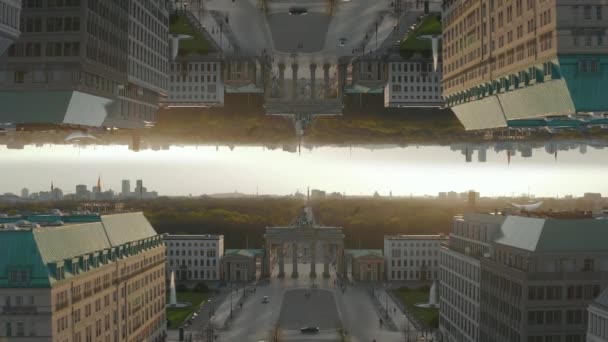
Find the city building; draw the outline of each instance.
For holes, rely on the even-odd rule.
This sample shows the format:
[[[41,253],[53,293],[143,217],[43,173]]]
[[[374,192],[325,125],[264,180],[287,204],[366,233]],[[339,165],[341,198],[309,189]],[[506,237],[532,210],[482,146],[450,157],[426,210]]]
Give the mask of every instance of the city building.
[[[608,251],[605,247],[607,226],[603,220],[580,218],[588,216],[560,213],[537,213],[534,217],[514,215],[471,214],[455,218],[448,248],[443,248],[441,262],[441,285],[440,330],[448,341],[584,341],[587,328],[587,307],[608,283]]]
[[[439,279],[439,251],[441,247],[441,243],[447,241],[447,236],[441,234],[436,235],[390,235],[384,236],[384,254],[386,265],[386,280],[391,281],[427,281]]]
[[[455,217],[447,246],[442,247],[440,253],[440,306],[439,329],[446,342],[455,341],[476,342],[481,341],[479,333],[480,307],[480,279],[481,275],[480,260],[485,255],[489,255],[491,238],[498,232],[505,217],[498,215],[490,215],[469,213],[462,216]]]
[[[131,191],[130,182],[129,180],[122,180],[121,185],[121,196],[124,198],[128,197],[131,195]]]
[[[347,277],[355,281],[365,281],[380,282],[384,281],[384,259],[382,250],[378,249],[349,249],[344,251],[345,255],[346,269]]]
[[[113,126],[136,128],[154,123],[156,119],[156,113],[158,109],[159,99],[167,97],[168,79],[169,44],[168,38],[169,32],[169,12],[167,0],[133,0],[128,2],[128,47],[127,76],[128,84],[118,88],[120,110],[112,119],[116,122]]]
[[[404,59],[399,56],[391,56],[387,61],[387,80],[384,92],[384,103],[385,107],[441,107],[445,104],[442,98],[442,83],[441,64],[439,63],[435,71],[433,67],[433,59],[419,58]]]
[[[89,199],[90,195],[90,193],[86,185],[80,184],[81,185],[76,185],[75,194],[76,198],[81,199]]]
[[[34,340],[57,341],[163,341],[166,335],[165,300],[165,249],[162,237],[155,232],[141,212],[101,216],[94,222],[68,224],[61,227],[11,227],[0,230],[0,311],[0,337],[9,341]]]
[[[601,342],[608,341],[608,286],[602,292],[588,307],[588,317],[587,342]]]
[[[264,250],[260,249],[226,249],[225,253],[222,259],[222,280],[229,282],[248,282],[259,278],[261,269],[261,265],[264,254]]]
[[[20,34],[20,24],[21,0],[0,0],[0,55],[2,55],[14,41],[18,39]]]
[[[363,100],[363,96],[368,95],[383,94],[387,81],[386,63],[383,56],[375,54],[375,55],[358,56],[351,64],[349,69],[347,69],[346,82],[344,93],[350,95],[358,95],[360,104]]]
[[[168,53],[168,14],[164,0],[119,2],[81,1],[35,1],[25,1],[21,14],[21,36],[0,59],[0,102],[4,103],[0,110],[0,121],[21,124],[49,124],[98,127],[140,128],[153,120],[159,96],[166,92],[167,81],[166,72]]]
[[[175,273],[175,279],[179,281],[216,281],[220,280],[221,274],[221,258],[224,253],[224,239],[223,235],[165,235],[164,237],[167,250],[167,269],[166,276],[168,280],[172,271]]]
[[[601,0],[576,1],[564,0],[534,1],[513,0],[493,1],[443,0],[443,93],[447,106],[451,107],[467,130],[498,128],[516,124],[518,120],[531,119],[542,119],[556,115],[567,115],[579,112],[604,112],[608,110],[608,99],[603,95],[608,86],[603,67],[608,59],[607,39],[604,33],[608,27],[608,4]]]
[[[224,106],[224,86],[222,78],[222,64],[218,57],[214,56],[189,55],[184,57],[178,57],[175,61],[170,63],[169,78],[169,96],[164,104],[168,107],[203,107]]]
[[[263,94],[264,90],[262,87],[262,74],[261,67],[256,58],[231,56],[225,59],[222,71],[223,75],[222,79],[225,85],[225,94]]]
[[[25,188],[24,187],[21,191],[21,198],[25,198],[24,199],[29,197],[29,189]]]

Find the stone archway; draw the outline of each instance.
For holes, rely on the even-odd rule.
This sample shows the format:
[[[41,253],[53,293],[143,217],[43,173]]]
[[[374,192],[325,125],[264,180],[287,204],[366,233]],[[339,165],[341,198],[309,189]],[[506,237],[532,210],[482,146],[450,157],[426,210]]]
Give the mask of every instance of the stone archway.
[[[306,206],[292,225],[283,227],[267,227],[265,234],[265,252],[263,268],[263,277],[271,277],[271,263],[278,262],[278,277],[285,277],[285,248],[291,249],[292,268],[291,277],[299,277],[298,264],[302,257],[299,252],[300,245],[310,252],[308,258],[310,266],[309,276],[313,278],[319,276],[316,268],[318,260],[323,262],[322,277],[330,277],[330,264],[336,263],[338,275],[345,276],[344,249],[344,235],[341,227],[329,227],[315,224],[311,208]],[[331,260],[331,255],[335,253],[335,260]],[[318,250],[322,250],[322,255],[317,255]]]

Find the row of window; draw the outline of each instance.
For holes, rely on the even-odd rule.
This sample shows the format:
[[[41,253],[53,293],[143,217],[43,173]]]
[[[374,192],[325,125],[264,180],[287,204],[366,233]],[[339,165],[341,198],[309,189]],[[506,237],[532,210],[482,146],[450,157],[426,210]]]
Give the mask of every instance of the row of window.
[[[170,70],[172,72],[183,72],[187,71],[192,72],[216,72],[218,67],[218,62],[204,62],[198,63],[192,62],[187,64],[187,67],[181,68],[186,65],[179,63],[172,63]],[[240,66],[240,62],[238,65]]]
[[[216,259],[201,259],[200,262],[200,266],[203,267],[205,266],[210,267],[214,267],[218,264]],[[191,267],[194,263],[194,266],[199,266],[199,260],[197,259],[191,260],[193,259],[182,259],[181,262],[181,266],[186,266],[186,264]],[[173,266],[174,264],[179,267],[180,263],[180,260],[174,260],[170,259],[169,262],[169,266]]]
[[[20,13],[19,9],[8,4],[4,2],[0,2],[0,24],[8,26],[16,29],[19,25],[19,20],[20,18],[19,13]]]
[[[181,76],[181,77],[177,75],[170,75],[170,81],[173,82],[193,82],[198,83],[200,79],[200,82],[204,82],[206,81],[208,83],[213,82],[217,82],[217,76],[215,75],[207,75],[205,79],[205,75],[201,75],[200,77],[197,75],[192,76],[192,75],[186,77],[185,75]]]
[[[605,340],[608,340],[608,319],[604,317],[599,316],[591,312],[590,318],[588,332],[596,336]]]
[[[422,267],[431,266],[438,267],[438,261],[436,260],[411,260],[410,258],[409,263],[409,267]],[[394,267],[408,267],[408,263],[407,260],[396,260],[392,259],[394,260],[391,260],[391,266]]]
[[[440,87],[437,86],[433,87],[429,86],[428,88],[425,86],[410,86],[409,89],[410,92],[427,92],[427,90],[430,92],[440,93]],[[393,92],[403,92],[407,93],[408,91],[408,86],[403,86],[400,84],[393,84],[391,88],[392,93]],[[435,97],[438,98],[437,94]]]
[[[214,101],[217,100],[217,96],[213,94],[214,95],[193,94],[187,94],[189,95],[181,94],[170,94],[169,98],[172,100],[210,100]]]
[[[422,250],[418,249],[415,250],[410,248],[406,248],[404,249],[391,249],[391,253],[390,253],[392,258],[400,258],[403,254],[403,257],[410,256],[438,256],[438,252],[437,248],[433,249],[426,250],[426,249]],[[409,249],[409,254],[408,252]]]
[[[171,256],[175,255],[176,256],[182,255],[183,256],[187,255],[189,256],[193,256],[191,255],[198,256],[200,251],[196,250],[181,250],[181,254],[179,250],[168,249],[168,255]],[[214,250],[201,250],[200,252],[200,256],[205,256],[209,258],[215,258],[216,256],[216,251]]]
[[[425,279],[430,280],[437,279],[437,271],[425,271],[427,272],[421,271],[399,271],[401,270],[396,271],[392,270],[390,274],[390,280],[416,280]]]
[[[166,242],[166,245],[169,247],[216,247],[216,242],[199,242],[201,243],[193,242],[194,243],[188,242],[189,243],[181,242],[183,243],[175,242]]]
[[[428,96],[424,95],[420,96],[421,95],[413,96],[415,95],[410,96],[406,95],[392,95],[391,98],[393,100],[430,100],[437,101],[442,100],[441,96]]]
[[[191,86],[193,85],[185,86],[187,85],[178,86],[180,85],[175,86],[171,85],[169,89],[172,93],[175,92],[205,92],[205,88],[206,89],[208,93],[216,93],[217,91],[217,85],[215,84],[209,84],[206,88],[202,84],[200,87],[197,85]]]

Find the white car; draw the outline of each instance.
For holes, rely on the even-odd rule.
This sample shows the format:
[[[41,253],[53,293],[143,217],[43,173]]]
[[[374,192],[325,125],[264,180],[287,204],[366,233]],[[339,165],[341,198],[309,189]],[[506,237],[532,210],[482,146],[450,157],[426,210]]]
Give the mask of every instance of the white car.
[[[269,303],[269,298],[268,296],[264,296],[262,300],[262,304],[263,302],[264,304]]]

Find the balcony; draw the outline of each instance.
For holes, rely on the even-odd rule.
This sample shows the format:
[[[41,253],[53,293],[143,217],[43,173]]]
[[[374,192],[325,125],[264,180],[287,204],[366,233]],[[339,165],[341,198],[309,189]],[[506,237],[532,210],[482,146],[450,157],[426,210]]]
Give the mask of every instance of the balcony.
[[[37,307],[33,305],[28,305],[26,306],[4,306],[2,312],[2,313],[7,314],[36,314],[37,312]]]
[[[57,303],[55,306],[55,310],[57,311],[65,308],[69,306],[69,302],[67,301],[63,301],[65,302]]]

